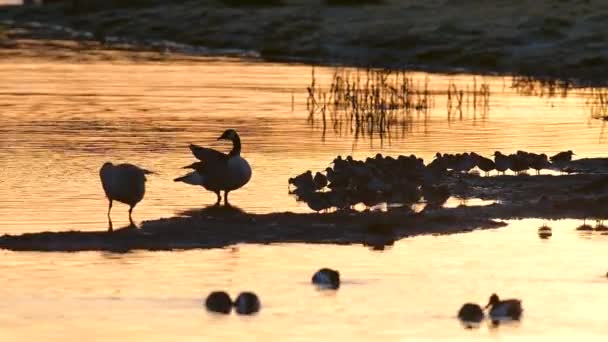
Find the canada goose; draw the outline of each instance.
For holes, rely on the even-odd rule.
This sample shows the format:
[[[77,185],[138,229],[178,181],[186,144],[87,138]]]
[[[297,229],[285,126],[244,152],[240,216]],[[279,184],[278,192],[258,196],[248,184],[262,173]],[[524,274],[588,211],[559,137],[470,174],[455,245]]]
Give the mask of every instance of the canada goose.
[[[482,308],[478,304],[470,303],[465,303],[458,312],[458,318],[464,322],[477,323],[481,322],[484,318],[484,313]],[[473,326],[467,325],[468,328]]]
[[[213,149],[202,147],[192,144],[189,147],[194,156],[201,161],[184,167],[196,170],[181,177],[174,179],[174,181],[181,181],[188,184],[202,186],[207,190],[215,192],[217,197],[217,204],[221,203],[221,191],[224,191],[224,203],[228,205],[228,192],[238,189],[247,184],[251,177],[252,171],[248,162],[240,156],[241,148],[240,138],[237,132],[233,129],[227,129],[223,133],[217,140],[231,140],[233,144],[232,150],[227,154]]]
[[[130,206],[129,211],[129,220],[131,225],[134,225],[132,218],[132,209],[143,199],[145,192],[146,175],[154,173],[152,172],[127,163],[115,165],[110,162],[104,163],[99,172],[102,184],[105,194],[109,201],[108,213],[109,231],[113,230],[111,218],[110,214],[112,206],[114,200],[124,203]]]
[[[486,307],[486,308],[490,308],[489,314],[494,320],[503,318],[509,318],[515,320],[519,320],[523,310],[521,306],[521,301],[517,299],[500,300],[496,294],[492,294]]]
[[[313,275],[312,279],[312,283],[319,286],[323,288],[338,289],[340,285],[340,275],[338,271],[332,269],[326,268],[322,268]]]
[[[214,312],[225,314],[229,314],[232,308],[232,302],[230,296],[226,292],[222,291],[215,291],[210,293],[206,300],[205,305],[208,310]]]
[[[257,295],[251,292],[241,292],[238,296],[234,302],[234,306],[238,314],[248,315],[256,313],[260,310],[260,301]]]

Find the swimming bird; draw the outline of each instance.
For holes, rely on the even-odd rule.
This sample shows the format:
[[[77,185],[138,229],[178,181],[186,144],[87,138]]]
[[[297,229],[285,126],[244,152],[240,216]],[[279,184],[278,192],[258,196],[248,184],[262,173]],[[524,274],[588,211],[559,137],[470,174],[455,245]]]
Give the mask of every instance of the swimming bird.
[[[248,315],[256,313],[260,310],[260,301],[257,295],[251,292],[241,292],[237,297],[233,304],[238,314]]]
[[[228,204],[228,192],[241,188],[251,180],[252,172],[250,165],[245,159],[241,157],[241,142],[238,133],[233,129],[227,129],[223,133],[217,140],[228,140],[232,141],[233,146],[231,150],[228,154],[212,149],[190,144],[189,148],[195,157],[200,161],[185,167],[186,168],[192,168],[196,170],[173,180],[193,185],[199,185],[210,191],[216,192],[217,200],[216,204],[221,203],[221,191],[224,191],[224,204]]]
[[[229,295],[224,291],[215,291],[210,293],[206,300],[205,305],[208,310],[213,312],[225,314],[229,314],[233,306],[232,301]]]
[[[496,294],[492,294],[486,307],[486,308],[490,308],[489,314],[494,320],[499,319],[509,318],[515,320],[519,320],[523,311],[521,304],[521,300],[515,299],[500,300]]]
[[[340,275],[338,271],[332,269],[326,268],[322,268],[313,275],[312,279],[312,283],[319,286],[323,288],[338,289],[340,285]]]
[[[465,322],[478,323],[483,320],[485,316],[482,308],[478,304],[470,303],[465,303],[458,312],[458,317],[461,321]],[[471,327],[468,324],[467,327]]]
[[[145,192],[146,175],[154,173],[134,165],[126,163],[115,165],[110,162],[104,163],[99,172],[103,188],[106,196],[109,201],[109,205],[107,214],[109,223],[109,231],[113,230],[110,212],[111,212],[113,201],[115,200],[129,205],[129,220],[131,225],[134,226],[132,215],[133,208],[143,199]]]
[[[548,226],[545,224],[543,224],[538,230],[539,237],[543,239],[546,239],[552,236],[552,229]]]

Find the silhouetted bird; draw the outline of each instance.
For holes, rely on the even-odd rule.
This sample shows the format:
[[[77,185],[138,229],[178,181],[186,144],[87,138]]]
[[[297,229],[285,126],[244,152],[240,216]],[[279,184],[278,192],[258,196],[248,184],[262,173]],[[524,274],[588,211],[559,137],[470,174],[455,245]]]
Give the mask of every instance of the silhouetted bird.
[[[485,316],[482,308],[478,304],[470,303],[465,303],[458,312],[458,318],[464,322],[468,322],[477,323],[481,322]]]
[[[509,157],[505,155],[498,151],[497,150],[494,154],[494,161],[496,170],[504,175],[507,169],[511,168],[511,161]]]
[[[109,201],[108,213],[109,229],[111,232],[113,228],[110,214],[113,201],[115,200],[129,205],[129,220],[131,225],[134,225],[132,218],[132,212],[134,207],[143,199],[145,192],[146,175],[154,173],[152,172],[127,163],[115,165],[110,162],[105,162],[101,168],[99,173],[105,194]]]
[[[500,319],[509,318],[515,320],[519,319],[523,311],[521,304],[521,300],[515,299],[500,300],[496,294],[492,294],[486,307],[486,308],[490,308],[489,314],[492,319]]]
[[[552,236],[552,229],[545,224],[543,224],[538,230],[539,237],[543,239],[546,239]]]
[[[560,152],[550,157],[551,162],[558,164],[561,164],[566,163],[571,161],[573,155],[576,155],[570,150],[564,152]]]
[[[508,156],[511,164],[510,163],[510,168],[514,173],[519,174],[526,171],[529,167],[529,164],[527,158],[522,155],[512,154]]]
[[[223,133],[217,140],[228,140],[232,141],[233,146],[231,151],[227,154],[213,149],[202,147],[192,144],[189,146],[192,153],[200,162],[194,163],[184,168],[193,168],[195,171],[173,180],[177,182],[180,181],[189,184],[202,186],[207,190],[215,192],[217,199],[216,205],[221,202],[221,196],[220,192],[224,190],[224,203],[228,205],[228,192],[238,189],[247,184],[251,177],[252,171],[248,162],[240,156],[241,150],[241,144],[239,134],[233,129],[227,129]]]
[[[313,180],[317,190],[323,189],[328,183],[327,177],[323,174],[319,172],[317,172],[314,177]]]
[[[312,173],[309,169],[307,171],[295,177],[291,178],[288,179],[288,183],[293,185],[297,187],[298,188],[306,188],[314,190],[316,186],[314,180]]]
[[[475,153],[471,153],[473,157],[476,161],[476,166],[483,171],[484,171],[486,176],[488,176],[490,171],[494,170],[495,168],[495,162],[488,158],[486,158]]]
[[[230,313],[233,305],[230,296],[226,292],[222,291],[213,291],[207,298],[205,303],[206,307],[209,311],[225,314]]]
[[[321,287],[333,289],[338,289],[340,285],[340,275],[338,271],[332,269],[326,268],[322,268],[315,273],[312,278],[312,283]]]
[[[243,292],[239,294],[234,302],[235,311],[239,314],[248,315],[256,313],[260,310],[261,304],[260,306],[260,301],[257,295],[251,292]]]
[[[530,158],[530,167],[535,170],[537,175],[540,175],[540,172],[542,169],[549,168],[551,165],[546,154],[542,153],[544,154],[531,154],[529,158]]]

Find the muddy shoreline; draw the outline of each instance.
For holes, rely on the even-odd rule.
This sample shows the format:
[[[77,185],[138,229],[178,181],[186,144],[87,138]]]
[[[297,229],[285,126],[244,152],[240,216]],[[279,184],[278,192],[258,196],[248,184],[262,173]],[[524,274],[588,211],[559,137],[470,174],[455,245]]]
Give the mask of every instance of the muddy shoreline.
[[[187,53],[199,54],[258,55],[264,60],[275,61],[400,68],[442,72],[467,72],[565,78],[581,84],[606,85],[608,39],[604,35],[608,26],[608,3],[597,1],[581,1],[574,4],[551,1],[529,7],[525,2],[506,3],[501,6],[480,2],[429,1],[424,4],[414,1],[384,1],[379,5],[353,6],[329,6],[314,1],[305,3],[293,0],[281,6],[262,7],[222,6],[212,1],[182,1],[170,4],[123,8],[102,8],[73,14],[63,5],[38,7],[5,7],[0,12],[0,20],[9,21],[17,28],[33,22],[58,28],[70,28],[62,36],[57,32],[38,30],[23,34],[20,38],[51,39],[70,39],[96,41],[111,45],[113,39],[118,38],[152,46],[154,42],[172,42],[155,47],[166,50],[183,50]],[[73,32],[85,32],[80,37]],[[4,42],[5,49],[12,44]]]
[[[567,175],[514,175],[483,177],[473,174],[453,174],[444,181],[451,189],[452,195],[463,199],[463,204],[455,208],[437,208],[416,212],[410,206],[392,209],[386,212],[370,211],[358,212],[349,210],[325,213],[296,214],[292,213],[248,214],[235,207],[219,207],[213,206],[183,213],[176,217],[145,221],[140,228],[123,228],[113,232],[101,231],[88,232],[80,231],[31,233],[19,235],[5,235],[0,237],[0,248],[18,251],[70,251],[103,250],[121,252],[140,249],[149,250],[176,250],[206,248],[220,248],[241,243],[266,244],[279,243],[360,244],[380,250],[400,239],[417,235],[462,233],[478,229],[498,228],[507,225],[502,220],[530,218],[543,218],[549,220],[572,218],[595,220],[608,218],[608,158],[574,160],[569,165],[582,173]],[[466,206],[467,198],[478,198],[495,201],[494,204],[483,206]]]

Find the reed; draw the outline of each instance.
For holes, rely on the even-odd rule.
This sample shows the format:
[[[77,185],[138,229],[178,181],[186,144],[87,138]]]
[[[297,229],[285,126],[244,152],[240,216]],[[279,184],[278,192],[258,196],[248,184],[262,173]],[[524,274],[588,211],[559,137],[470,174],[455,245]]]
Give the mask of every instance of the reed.
[[[569,92],[573,87],[572,83],[569,80],[565,79],[545,78],[545,79],[528,76],[513,76],[511,87],[520,95],[544,97],[551,98],[559,96],[563,98],[567,97]]]
[[[490,105],[490,97],[491,93],[489,84],[482,82],[478,84],[477,77],[473,77],[473,83],[470,87],[468,84],[463,87],[452,81],[448,82],[448,88],[446,92],[447,100],[446,99],[448,120],[451,120],[453,114],[458,113],[461,120],[463,116],[463,107],[466,112],[471,111],[471,107],[473,113],[481,112],[483,116],[488,113]]]
[[[335,68],[329,89],[324,89],[318,85],[313,67],[311,74],[311,84],[307,87],[308,97],[306,102],[309,113],[309,122],[314,124],[319,115],[324,129],[330,125],[333,130],[338,133],[352,133],[357,138],[361,136],[378,134],[382,135],[393,132],[396,127],[406,128],[411,122],[411,116],[416,113],[427,113],[433,104],[433,99],[430,91],[428,77],[423,82],[416,81],[404,71],[400,71],[377,69],[354,70],[341,68]]]
[[[586,106],[588,107],[590,112],[591,118],[603,120],[608,122],[608,89],[604,88],[591,88],[585,102]]]

